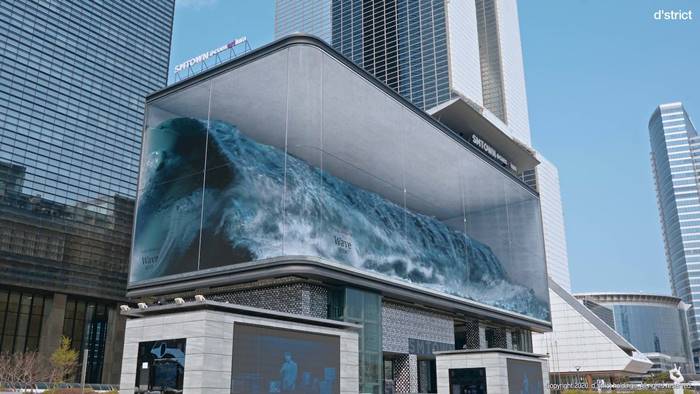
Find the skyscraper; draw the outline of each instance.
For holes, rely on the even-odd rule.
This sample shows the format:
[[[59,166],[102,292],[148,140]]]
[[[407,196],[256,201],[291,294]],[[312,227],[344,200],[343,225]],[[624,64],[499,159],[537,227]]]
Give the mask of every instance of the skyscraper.
[[[275,34],[278,38],[296,32],[315,34],[420,108],[427,110],[457,97],[465,98],[481,109],[484,116],[506,132],[525,144],[530,145],[530,135],[518,17],[516,1],[478,0],[449,1],[441,0],[276,0]]]
[[[540,162],[536,169],[537,174],[536,179],[537,187],[541,200],[543,231],[545,239],[545,253],[547,261],[547,269],[549,276],[567,292],[571,292],[571,283],[569,270],[568,257],[563,210],[561,198],[558,168],[541,155],[537,155]]]
[[[440,111],[457,99],[465,101],[502,132],[530,148],[531,140],[517,5],[517,0],[303,0],[276,0],[275,33],[277,38],[297,32],[311,33],[326,41],[338,51],[425,111],[439,118]],[[571,289],[558,172],[556,166],[538,153],[541,163],[536,170],[520,174],[526,182],[540,193],[549,273],[565,290]]]
[[[695,365],[697,370],[700,350],[700,328],[698,324],[700,301],[697,289],[700,284],[700,272],[696,269],[700,262],[700,197],[698,177],[700,173],[697,166],[700,162],[700,138],[691,120],[682,103],[676,102],[660,105],[651,116],[649,124],[652,170],[654,175],[657,194],[657,201],[665,247],[669,276],[673,294],[691,306],[688,312],[688,320]]]
[[[88,353],[87,382],[117,382],[119,368],[123,322],[116,307],[125,297],[133,209],[136,191],[145,95],[166,85],[174,7],[174,0],[144,2],[8,0],[0,3],[0,351],[14,352],[35,351],[48,355],[56,348],[61,336],[69,336],[75,349]]]

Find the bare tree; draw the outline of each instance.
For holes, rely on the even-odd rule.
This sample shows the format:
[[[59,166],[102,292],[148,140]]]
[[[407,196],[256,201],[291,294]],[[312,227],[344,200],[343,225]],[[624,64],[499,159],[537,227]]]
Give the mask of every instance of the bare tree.
[[[18,385],[28,387],[45,380],[49,377],[48,371],[45,361],[35,352],[29,352],[25,353],[0,353],[0,386],[5,385],[13,386]]]

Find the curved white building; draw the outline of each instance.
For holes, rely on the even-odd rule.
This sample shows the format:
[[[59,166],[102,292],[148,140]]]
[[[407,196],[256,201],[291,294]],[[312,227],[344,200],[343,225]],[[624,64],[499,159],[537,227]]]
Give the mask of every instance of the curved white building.
[[[551,379],[553,383],[571,383],[586,380],[589,385],[599,379],[609,381],[620,377],[637,376],[647,373],[653,363],[631,343],[608,325],[606,315],[602,319],[550,278],[549,285],[553,332],[541,334],[533,334],[533,350],[537,353],[549,355]]]
[[[686,313],[689,306],[677,297],[651,294],[619,293],[585,293],[575,295],[583,304],[600,317],[617,332],[644,354],[654,363],[649,372],[658,372],[667,371],[675,365],[681,366],[683,372],[694,372]]]

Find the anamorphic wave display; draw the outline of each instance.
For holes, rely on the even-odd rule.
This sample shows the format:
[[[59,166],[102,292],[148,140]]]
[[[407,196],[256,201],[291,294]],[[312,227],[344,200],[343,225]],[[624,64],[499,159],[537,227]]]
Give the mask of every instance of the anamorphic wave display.
[[[549,320],[549,311],[546,300],[539,299],[532,289],[513,282],[497,257],[488,246],[450,228],[435,218],[409,211],[377,194],[355,186],[273,146],[256,142],[232,125],[222,122],[210,122],[208,132],[206,122],[190,118],[173,118],[148,130],[145,142],[140,195],[138,203],[130,280],[136,282],[176,274],[281,256],[315,256],[536,318]]]

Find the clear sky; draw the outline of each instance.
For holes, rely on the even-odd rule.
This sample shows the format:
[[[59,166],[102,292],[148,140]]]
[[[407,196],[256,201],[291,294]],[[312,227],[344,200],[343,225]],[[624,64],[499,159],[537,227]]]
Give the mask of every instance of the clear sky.
[[[559,167],[566,224],[573,291],[637,291],[670,293],[649,157],[647,122],[656,105],[666,102],[683,101],[691,116],[700,119],[700,2],[692,0],[520,0],[519,5],[522,40],[532,134],[535,147]],[[273,40],[274,0],[177,0],[171,61],[172,66],[245,34],[254,48]],[[662,8],[668,10],[693,10],[694,21],[655,21],[654,12]]]

